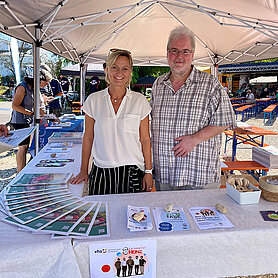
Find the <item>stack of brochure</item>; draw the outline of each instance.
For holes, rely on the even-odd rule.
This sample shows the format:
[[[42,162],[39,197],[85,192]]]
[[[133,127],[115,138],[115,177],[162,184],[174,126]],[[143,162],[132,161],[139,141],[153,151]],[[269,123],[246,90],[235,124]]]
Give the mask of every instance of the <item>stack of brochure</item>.
[[[182,207],[174,207],[172,211],[171,212],[167,212],[161,207],[156,207],[153,211],[154,218],[156,226],[157,231],[184,231],[189,229],[188,221],[187,220],[184,211]]]
[[[48,138],[48,142],[50,143],[55,142],[60,142],[69,141],[75,143],[82,143],[83,133],[81,132],[55,132]]]
[[[76,115],[74,114],[65,114],[59,119],[64,120],[75,120],[76,119]]]
[[[213,207],[192,207],[188,209],[192,217],[200,230],[213,229],[233,228],[234,226],[228,219],[226,216],[218,211]]]
[[[53,122],[49,127],[48,125],[47,129],[56,128],[71,127],[71,122]]]
[[[152,230],[153,228],[150,211],[150,208],[148,207],[140,207],[132,206],[128,205],[127,212],[127,226],[130,231],[143,231]],[[140,212],[144,212],[144,216],[140,222],[139,220],[139,222],[134,219],[134,215]]]
[[[273,169],[278,168],[278,148],[274,146],[270,145],[272,146],[260,147],[253,147],[252,150],[252,160],[253,160],[270,169]]]
[[[100,201],[96,202],[88,202],[84,201],[80,198],[75,197],[68,189],[67,184],[72,174],[59,174],[24,174],[12,181],[7,187],[2,190],[0,198],[1,210],[8,216],[0,220],[16,226],[33,233],[43,233],[50,234],[53,239],[66,237],[73,238],[82,239],[90,237],[105,237],[110,236],[108,220],[108,204]]]

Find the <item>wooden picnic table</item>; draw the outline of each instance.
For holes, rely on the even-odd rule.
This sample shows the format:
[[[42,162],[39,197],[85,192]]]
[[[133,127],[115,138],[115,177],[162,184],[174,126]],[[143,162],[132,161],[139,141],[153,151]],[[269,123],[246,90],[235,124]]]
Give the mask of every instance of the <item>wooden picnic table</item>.
[[[258,112],[258,109],[261,105],[263,110],[265,108],[269,105],[274,101],[276,100],[276,97],[266,97],[268,98],[255,99],[255,116],[256,116]]]
[[[249,144],[255,146],[267,146],[267,144],[264,144],[264,136],[267,135],[277,135],[278,133],[276,132],[253,126],[249,126],[251,127],[237,127],[236,129],[232,130],[227,130],[223,132],[226,136],[225,145],[225,150],[224,150],[226,153],[226,149],[228,141],[232,140],[232,161],[234,161],[236,155],[237,145],[242,143],[245,144]],[[231,137],[233,138],[228,138]]]

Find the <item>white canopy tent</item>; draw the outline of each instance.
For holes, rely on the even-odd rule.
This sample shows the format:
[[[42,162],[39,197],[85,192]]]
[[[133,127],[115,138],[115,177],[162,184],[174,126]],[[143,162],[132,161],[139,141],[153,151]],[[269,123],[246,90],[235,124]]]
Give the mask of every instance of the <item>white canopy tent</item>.
[[[278,56],[278,7],[275,0],[161,0],[121,0],[117,1],[89,0],[47,0],[10,0],[0,2],[0,30],[7,34],[34,44],[35,92],[39,90],[38,67],[39,49],[41,47],[68,58],[81,64],[81,76],[85,76],[86,68],[85,64],[92,63],[104,63],[110,48],[122,48],[130,50],[136,65],[166,65],[166,49],[167,39],[171,30],[178,25],[184,25],[190,28],[196,36],[197,40],[194,63],[201,66],[211,65],[215,74],[218,65],[250,61]],[[80,86],[83,97],[84,95],[84,86]],[[36,106],[35,119],[38,114],[38,106]]]
[[[257,77],[249,80],[249,83],[252,84],[270,83],[277,83],[277,76],[259,76],[261,77]]]

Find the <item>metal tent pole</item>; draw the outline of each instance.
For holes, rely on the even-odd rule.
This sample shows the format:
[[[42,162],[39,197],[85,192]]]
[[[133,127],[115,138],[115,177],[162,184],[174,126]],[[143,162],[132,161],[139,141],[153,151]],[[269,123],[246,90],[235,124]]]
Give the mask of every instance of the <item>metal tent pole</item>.
[[[39,40],[39,29],[37,26],[35,30],[35,35],[36,39],[33,44],[33,65],[34,85],[34,125],[38,127],[35,131],[35,146],[34,150],[35,152],[35,156],[36,156],[39,150],[39,131],[40,115],[39,110],[40,112],[40,98],[39,94],[40,86],[39,69],[40,61],[40,51],[41,43]]]

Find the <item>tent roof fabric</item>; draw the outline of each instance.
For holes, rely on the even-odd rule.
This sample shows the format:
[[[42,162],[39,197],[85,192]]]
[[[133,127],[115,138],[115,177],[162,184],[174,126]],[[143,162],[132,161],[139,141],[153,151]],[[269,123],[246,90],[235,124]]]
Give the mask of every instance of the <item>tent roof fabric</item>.
[[[229,64],[276,57],[278,52],[278,6],[274,0],[235,0],[231,1],[215,0],[167,0],[163,1],[155,0],[124,0],[114,1],[92,0],[35,0],[10,0],[0,2],[0,30],[5,33],[28,42],[36,42],[46,49],[80,63],[104,63],[110,48],[121,48],[131,50],[135,65],[166,65],[166,46],[168,37],[171,30],[178,25],[188,26],[195,34],[197,41],[194,62],[197,65]],[[35,28],[39,29],[39,37],[35,38]]]
[[[262,76],[252,79],[250,79],[249,82],[251,84],[266,83],[276,83],[277,81],[277,76]]]

